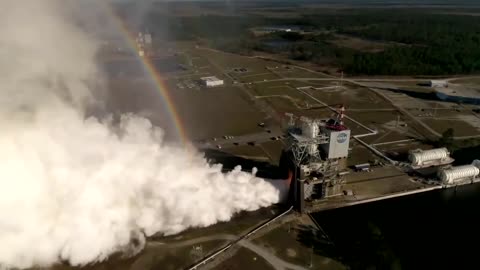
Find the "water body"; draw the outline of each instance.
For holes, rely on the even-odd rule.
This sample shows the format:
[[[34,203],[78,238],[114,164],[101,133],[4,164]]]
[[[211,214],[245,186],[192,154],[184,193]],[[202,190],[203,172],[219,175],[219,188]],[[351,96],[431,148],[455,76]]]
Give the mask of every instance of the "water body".
[[[335,258],[354,269],[479,269],[480,221],[479,217],[480,197],[480,184],[462,186],[456,189],[440,190],[345,208],[316,213],[314,217],[322,227],[333,244],[329,244],[320,236],[315,243],[315,252]]]

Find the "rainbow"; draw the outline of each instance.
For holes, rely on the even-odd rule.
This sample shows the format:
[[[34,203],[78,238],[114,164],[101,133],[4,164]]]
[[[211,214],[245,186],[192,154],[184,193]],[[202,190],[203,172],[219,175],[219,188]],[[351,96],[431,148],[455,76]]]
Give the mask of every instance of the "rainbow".
[[[183,144],[187,144],[189,140],[184,126],[182,122],[173,100],[168,90],[168,86],[161,77],[154,65],[152,60],[148,57],[143,57],[138,54],[137,49],[136,37],[129,31],[126,24],[119,15],[118,16],[113,7],[106,4],[106,10],[108,14],[119,29],[127,44],[137,57],[137,58],[142,64],[142,66],[151,79],[165,106],[172,122],[175,128],[176,134]]]

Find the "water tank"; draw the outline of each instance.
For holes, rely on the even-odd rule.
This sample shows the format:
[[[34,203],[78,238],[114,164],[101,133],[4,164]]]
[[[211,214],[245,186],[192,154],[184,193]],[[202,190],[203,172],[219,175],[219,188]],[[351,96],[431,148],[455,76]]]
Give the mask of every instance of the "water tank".
[[[302,135],[309,138],[314,138],[318,136],[319,132],[319,126],[318,122],[314,121],[310,121],[308,120],[303,122],[302,131]]]
[[[416,166],[421,165],[426,162],[438,160],[442,160],[448,158],[450,154],[446,148],[440,148],[436,149],[421,151],[412,151],[409,156],[409,158],[412,163],[412,165]]]
[[[444,183],[451,184],[459,180],[470,179],[477,177],[480,173],[480,169],[473,165],[467,165],[463,166],[453,167],[452,168],[441,170],[439,173],[439,177]]]

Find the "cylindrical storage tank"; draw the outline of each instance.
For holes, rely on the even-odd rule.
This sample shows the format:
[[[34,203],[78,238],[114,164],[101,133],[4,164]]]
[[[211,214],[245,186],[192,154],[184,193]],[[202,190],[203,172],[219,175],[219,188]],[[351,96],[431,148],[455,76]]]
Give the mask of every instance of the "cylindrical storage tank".
[[[480,174],[480,169],[472,165],[464,165],[466,166],[461,166],[449,168],[450,169],[441,170],[439,173],[439,177],[444,183],[451,184],[459,180],[470,179],[472,179],[476,177]]]
[[[440,160],[447,158],[450,154],[446,148],[439,148],[437,149],[427,150],[419,152],[411,152],[409,156],[409,158],[412,163],[412,165],[420,165],[424,163],[429,161]]]
[[[310,122],[305,122],[303,123],[302,132],[303,136],[310,138],[314,138],[318,136],[319,131],[319,127],[317,122],[311,121],[313,122],[308,121]]]

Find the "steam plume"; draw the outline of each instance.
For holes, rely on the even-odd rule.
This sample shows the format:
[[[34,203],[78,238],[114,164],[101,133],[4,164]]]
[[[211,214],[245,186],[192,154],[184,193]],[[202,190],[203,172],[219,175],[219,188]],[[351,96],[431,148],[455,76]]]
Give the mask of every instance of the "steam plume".
[[[0,266],[20,268],[49,265],[62,260],[77,265],[103,260],[113,253],[126,250],[134,238],[144,243],[145,237],[156,233],[175,234],[189,227],[202,227],[230,219],[234,213],[244,210],[254,210],[279,201],[279,191],[270,184],[238,169],[222,175],[220,165],[211,166],[198,154],[185,149],[163,144],[163,130],[152,126],[148,120],[132,115],[123,115],[119,124],[113,125],[110,119],[85,118],[84,108],[94,102],[99,90],[99,73],[94,62],[96,44],[64,17],[63,1],[45,0],[41,1],[0,1],[0,88],[2,92],[0,99],[0,211]]]

